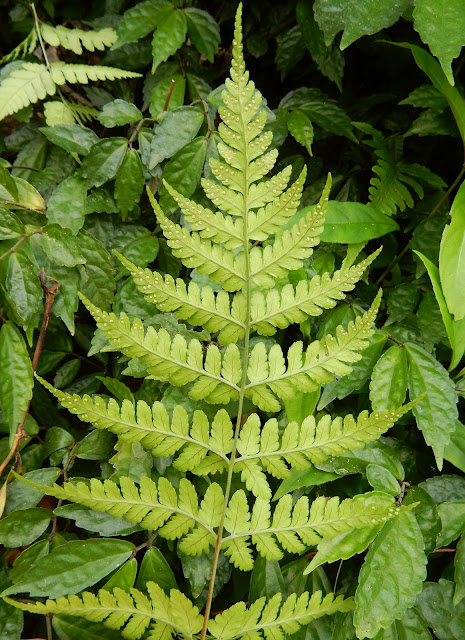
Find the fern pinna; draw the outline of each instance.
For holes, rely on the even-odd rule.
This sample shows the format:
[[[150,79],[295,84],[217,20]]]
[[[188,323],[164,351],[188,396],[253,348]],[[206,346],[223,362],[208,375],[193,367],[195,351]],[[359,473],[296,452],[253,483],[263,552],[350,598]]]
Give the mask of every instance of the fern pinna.
[[[283,427],[274,416],[297,392],[310,392],[351,371],[372,334],[380,298],[379,294],[368,311],[332,336],[310,342],[306,348],[298,340],[284,354],[281,345],[252,336],[254,332],[264,337],[332,307],[352,289],[375,256],[340,271],[276,288],[276,281],[301,266],[317,244],[322,231],[330,179],[317,206],[308,209],[287,231],[281,229],[297,211],[305,178],[305,172],[289,187],[290,167],[269,178],[278,153],[269,149],[273,134],[264,131],[267,115],[261,95],[247,76],[242,54],[241,11],[238,7],[231,74],[222,95],[219,153],[223,159],[209,161],[215,180],[203,179],[203,187],[215,210],[195,204],[165,184],[181,210],[185,223],[177,225],[168,219],[150,193],[152,204],[169,246],[188,268],[194,267],[222,288],[198,285],[139,268],[120,255],[142,294],[163,312],[172,312],[192,325],[217,333],[217,340],[204,348],[200,341],[148,327],[139,320],[102,311],[82,298],[113,348],[142,363],[152,378],[185,388],[190,397],[213,405],[230,405],[229,412],[219,406],[210,421],[204,411],[196,410],[191,417],[181,405],[168,412],[162,401],[152,404],[66,394],[41,381],[70,412],[99,429],[108,429],[125,442],[138,442],[155,456],[173,456],[173,465],[185,475],[176,487],[163,476],[156,481],[143,476],[138,485],[130,479],[66,483],[42,488],[48,494],[124,519],[177,544],[181,552],[194,556],[214,550],[208,598],[203,613],[181,592],[173,588],[168,595],[159,585],[149,581],[146,594],[133,588],[130,594],[118,588],[30,604],[10,601],[28,611],[79,616],[120,629],[125,638],[206,638],[283,638],[322,615],[352,610],[353,599],[317,593],[258,599],[249,606],[240,601],[214,617],[210,613],[220,551],[238,570],[251,571],[258,554],[268,560],[281,560],[285,554],[303,554],[308,548],[356,529],[379,527],[399,513],[393,497],[377,491],[345,499],[318,497],[311,503],[306,495],[294,502],[290,493],[273,504],[269,477],[286,478],[292,469],[304,469],[377,440],[409,407],[345,417],[306,417],[301,424],[292,421]],[[244,414],[245,399],[252,402],[257,410]],[[198,477],[207,478],[207,488],[202,494]]]

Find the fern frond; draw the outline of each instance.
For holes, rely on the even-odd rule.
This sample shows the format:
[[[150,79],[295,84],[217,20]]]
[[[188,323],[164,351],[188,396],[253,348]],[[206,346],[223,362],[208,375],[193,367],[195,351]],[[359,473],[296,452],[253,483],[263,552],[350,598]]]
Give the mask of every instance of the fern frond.
[[[83,121],[89,121],[94,120],[98,117],[99,113],[98,109],[93,107],[76,102],[68,100],[67,103],[69,107],[73,113],[78,115]]]
[[[171,222],[164,214],[152,194],[148,191],[150,199],[160,225],[169,245],[172,249],[175,256],[181,259],[184,265],[189,268],[196,268],[201,274],[208,275],[213,282],[221,282],[223,287],[227,291],[237,291],[245,285],[245,259],[243,250],[236,255],[231,251],[223,248],[207,239],[203,239],[198,233],[189,231],[181,226]]]
[[[423,188],[416,178],[419,173],[412,164],[411,171],[408,163],[396,162],[389,150],[388,146],[384,137],[378,130],[366,123],[355,123],[356,127],[373,138],[365,143],[374,148],[378,161],[372,170],[375,175],[371,180],[369,190],[371,203],[377,210],[388,215],[394,215],[399,208],[403,212],[406,207],[414,207],[414,201],[409,188],[413,189],[420,198],[424,196]]]
[[[0,64],[5,64],[8,62],[15,60],[19,57],[23,57],[28,54],[32,54],[37,44],[37,33],[34,27],[31,31],[22,42],[18,45],[9,53],[4,55],[0,60]]]
[[[172,339],[167,331],[163,329],[157,331],[150,325],[146,330],[141,321],[137,319],[132,322],[124,312],[118,319],[114,313],[107,313],[94,306],[84,297],[80,297],[97,322],[97,325],[111,344],[124,354],[132,358],[138,358],[146,367],[150,375],[158,380],[167,381],[176,386],[182,386],[195,381],[188,394],[194,399],[204,399],[208,402],[224,404],[237,397],[238,389],[237,383],[241,378],[242,370],[239,348],[234,344],[230,344],[223,353],[214,345],[209,345],[204,359],[202,344],[196,338],[188,342],[179,334]]]
[[[267,411],[279,411],[281,406],[276,397],[284,400],[292,398],[295,392],[294,387],[305,392],[313,391],[320,386],[331,381],[336,377],[347,375],[353,369],[349,366],[363,357],[358,353],[369,345],[367,340],[372,334],[375,321],[381,298],[381,290],[369,310],[349,324],[346,332],[340,325],[336,331],[336,337],[328,335],[323,341],[316,340],[309,345],[304,354],[302,341],[293,343],[287,354],[287,366],[281,347],[277,344],[273,345],[267,354],[264,343],[259,343],[253,348],[249,359],[248,372],[248,382],[245,393],[261,409]]]
[[[195,471],[207,454],[214,458],[218,469],[222,469],[228,462],[228,455],[233,449],[233,429],[231,420],[225,410],[218,411],[213,420],[211,426],[204,412],[199,410],[194,412],[191,424],[186,410],[180,405],[176,405],[170,418],[167,411],[161,402],[155,402],[151,408],[145,401],[138,401],[136,407],[130,400],[125,400],[120,404],[111,398],[107,403],[98,395],[91,396],[65,393],[55,388],[37,375],[38,380],[73,414],[78,416],[82,421],[90,423],[98,429],[105,429],[113,433],[126,442],[139,442],[156,456],[163,457],[182,452],[173,462],[174,467],[184,471]]]
[[[244,335],[246,310],[245,299],[242,293],[237,293],[234,297],[232,306],[228,294],[221,290],[216,294],[207,284],[200,288],[196,283],[191,281],[188,285],[180,278],[175,281],[168,273],[164,276],[148,269],[139,268],[115,251],[115,254],[130,272],[139,290],[148,301],[153,303],[163,312],[174,312],[178,318],[187,320],[194,326],[201,326],[210,332],[220,331],[218,338],[223,345],[238,341]]]
[[[273,287],[277,279],[286,275],[289,270],[295,270],[301,267],[304,259],[309,257],[313,252],[313,247],[319,243],[319,237],[322,233],[327,201],[331,185],[331,180],[329,176],[319,203],[314,207],[310,208],[307,215],[294,224],[291,230],[286,230],[276,235],[274,240],[271,244],[264,247],[254,247],[250,253],[251,279],[259,286],[267,288]]]
[[[333,593],[323,596],[321,591],[317,591],[312,594],[305,592],[299,596],[292,594],[282,603],[282,596],[279,592],[267,602],[265,597],[260,598],[247,608],[244,602],[237,603],[216,616],[207,626],[213,638],[220,640],[251,639],[258,640],[262,638],[278,640],[283,640],[285,635],[291,635],[314,620],[325,615],[333,615],[338,612],[348,612],[355,608],[353,598],[344,599],[342,595],[335,598]]]
[[[120,486],[110,480],[100,481],[95,478],[91,478],[89,486],[81,481],[74,484],[67,482],[60,486],[56,484],[47,487],[34,483],[15,474],[20,481],[59,499],[81,504],[99,512],[104,512],[137,525],[144,529],[157,531],[160,536],[170,540],[181,539],[180,548],[191,555],[203,553],[216,543],[216,530],[221,518],[224,499],[222,490],[217,483],[210,484],[200,504],[195,488],[187,479],[181,478],[178,490],[165,478],[161,477],[156,483],[146,476],[141,476],[139,489],[131,479],[123,476],[120,480]]]
[[[0,120],[31,104],[43,99],[48,95],[54,95],[58,87],[68,82],[86,84],[90,81],[103,80],[112,80],[120,78],[140,77],[140,74],[110,67],[73,64],[67,64],[63,62],[53,62],[49,68],[39,63],[23,62],[21,66],[11,72],[0,85]]]
[[[188,199],[183,196],[173,188],[164,180],[163,182],[167,190],[177,203],[185,218],[194,230],[199,234],[201,238],[210,239],[217,243],[223,243],[226,249],[233,250],[243,245],[243,219],[238,219],[234,220],[232,216],[218,212],[214,213],[209,209],[202,206]]]
[[[86,31],[76,28],[71,29],[61,26],[54,27],[45,23],[40,23],[40,31],[43,38],[50,45],[56,47],[60,46],[77,54],[81,55],[83,51],[83,47],[89,51],[95,51],[96,49],[102,51],[107,47],[109,47],[115,43],[117,39],[117,34],[115,30],[111,28],[106,28],[96,31],[91,30]]]
[[[277,329],[283,329],[293,323],[302,322],[310,316],[319,316],[323,310],[334,307],[338,301],[344,299],[346,291],[352,291],[366,269],[380,253],[381,248],[366,259],[344,271],[340,270],[331,275],[327,273],[313,277],[310,281],[303,280],[299,282],[295,288],[290,284],[285,285],[281,291],[273,289],[265,294],[258,290],[252,292],[251,309],[252,326],[259,334],[268,336],[275,334]]]
[[[259,417],[253,413],[243,425],[238,441],[237,449],[240,455],[235,459],[234,471],[239,472],[248,489],[257,497],[271,499],[271,492],[264,472],[281,479],[286,478],[290,472],[290,468],[303,469],[332,457],[340,456],[349,451],[359,449],[368,443],[376,440],[384,433],[393,426],[398,419],[412,408],[415,402],[391,411],[362,412],[356,419],[351,415],[331,419],[331,415],[326,415],[317,422],[313,416],[306,417],[300,426],[297,422],[290,422],[281,433],[277,419],[270,419],[261,427]]]
[[[395,504],[394,498],[384,493],[375,493],[361,495],[340,502],[338,497],[329,498],[319,497],[310,504],[307,496],[302,497],[293,505],[293,497],[289,493],[278,501],[272,515],[269,501],[257,497],[251,513],[244,490],[237,490],[229,501],[225,516],[225,528],[227,532],[222,540],[221,547],[234,565],[244,571],[252,570],[254,564],[250,544],[251,542],[260,554],[270,560],[280,560],[284,555],[283,549],[288,552],[301,554],[310,546],[317,545],[321,539],[331,539],[347,531],[386,521],[399,513],[399,509]]]
[[[101,622],[112,630],[120,630],[123,637],[129,640],[138,640],[149,629],[151,639],[168,640],[174,636],[191,640],[201,630],[203,619],[198,610],[184,594],[172,588],[169,597],[158,584],[148,581],[147,586],[148,596],[139,590],[132,588],[129,593],[117,587],[112,592],[102,589],[96,594],[85,592],[80,595],[63,596],[55,600],[31,603],[20,602],[10,598],[5,598],[10,604],[24,611],[40,614],[66,615],[84,618],[92,622]]]

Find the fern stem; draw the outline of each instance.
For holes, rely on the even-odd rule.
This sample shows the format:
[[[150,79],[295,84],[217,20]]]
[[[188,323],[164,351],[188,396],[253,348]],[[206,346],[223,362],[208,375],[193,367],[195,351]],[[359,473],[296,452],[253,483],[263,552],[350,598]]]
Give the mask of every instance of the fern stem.
[[[35,26],[39,41],[42,52],[44,57],[44,61],[47,68],[49,69],[50,68],[50,64],[48,60],[46,52],[45,47],[40,30],[39,21],[35,7],[34,3],[31,3],[31,6],[34,17]]]

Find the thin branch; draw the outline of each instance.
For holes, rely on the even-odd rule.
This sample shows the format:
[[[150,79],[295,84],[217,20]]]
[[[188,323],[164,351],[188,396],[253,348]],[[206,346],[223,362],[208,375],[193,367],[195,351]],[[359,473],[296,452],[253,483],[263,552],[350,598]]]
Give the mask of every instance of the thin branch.
[[[0,257],[0,262],[11,254],[25,241],[30,237],[36,234],[44,232],[42,228],[41,228],[30,232],[26,234],[22,234],[20,239],[7,251],[2,255]]]
[[[49,277],[54,283],[48,288],[45,283],[45,271],[43,267],[39,274],[39,279],[43,290],[45,294],[45,304],[42,324],[32,362],[32,367],[33,373],[35,373],[43,347],[44,341],[50,318],[51,312],[55,297],[59,289],[59,283],[54,279]],[[21,422],[18,426],[11,448],[6,458],[0,465],[0,477],[14,455],[16,455],[21,442],[27,435],[24,430],[24,426],[30,409],[30,400],[25,411]]]
[[[175,86],[176,82],[174,79],[171,82],[171,84],[165,101],[163,111],[167,111]]]
[[[35,7],[34,3],[31,3],[31,6],[34,17],[35,26],[43,56],[44,56],[44,60],[45,64],[48,69],[50,68],[50,64],[46,53],[45,47],[40,30],[39,21]]]

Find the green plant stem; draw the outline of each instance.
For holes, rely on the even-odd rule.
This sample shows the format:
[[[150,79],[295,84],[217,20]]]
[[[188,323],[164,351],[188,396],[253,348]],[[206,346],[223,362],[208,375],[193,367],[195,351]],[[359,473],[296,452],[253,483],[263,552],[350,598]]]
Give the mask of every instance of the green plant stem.
[[[464,165],[452,184],[447,190],[429,214],[428,217],[433,217],[438,211],[442,205],[453,191],[461,180],[465,173],[465,165]],[[411,245],[413,239],[411,239],[399,254],[388,266],[375,283],[375,287],[378,287],[384,279],[400,261],[408,251]]]
[[[44,57],[44,61],[47,68],[50,68],[50,64],[47,57],[44,43],[41,34],[40,30],[39,21],[35,7],[34,3],[31,3],[31,7],[34,17],[35,26],[39,41],[42,52]]]
[[[43,229],[37,229],[33,231],[26,234],[22,234],[21,238],[7,251],[2,255],[0,257],[0,262],[11,254],[26,240],[30,237],[36,234],[44,232],[43,231]]]
[[[243,406],[247,381],[247,372],[251,323],[251,293],[250,270],[250,260],[248,230],[248,204],[247,200],[248,186],[248,173],[245,169],[243,186],[244,200],[243,244],[245,252],[245,279],[246,317],[245,326],[241,384],[239,390],[238,409],[232,450],[230,455],[222,515],[218,529],[207,599],[205,606],[204,620],[200,640],[205,640],[208,622],[210,615],[214,587],[224,526],[225,514],[229,499],[238,441],[242,425]],[[247,169],[249,165],[248,158],[246,156],[244,165]],[[243,135],[246,139],[246,132],[244,124]],[[244,153],[247,155],[247,147]]]

